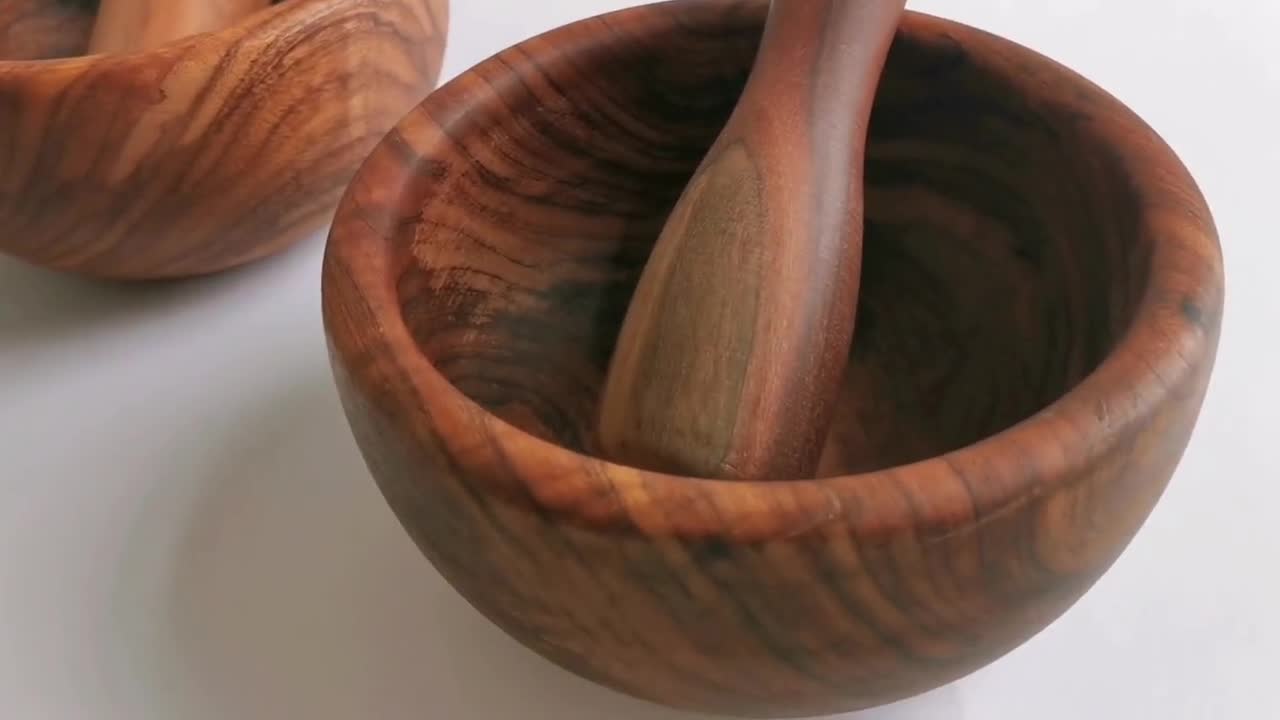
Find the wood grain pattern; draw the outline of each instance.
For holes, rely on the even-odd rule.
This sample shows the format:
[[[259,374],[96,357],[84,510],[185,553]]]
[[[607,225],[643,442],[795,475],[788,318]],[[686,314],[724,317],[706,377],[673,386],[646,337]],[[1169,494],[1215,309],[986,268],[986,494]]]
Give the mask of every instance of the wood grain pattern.
[[[436,91],[377,147],[348,190],[331,233],[323,276],[324,312],[336,378],[355,437],[381,490],[425,555],[473,605],[514,637],[565,668],[624,692],[682,707],[754,716],[811,715],[856,709],[902,698],[959,678],[1009,651],[1058,617],[1113,563],[1160,498],[1193,428],[1217,350],[1224,285],[1217,231],[1196,185],[1166,143],[1119,102],[1081,77],[1024,48],[959,24],[908,12],[887,62],[870,127],[862,285],[852,354],[819,478],[774,482],[703,480],[636,469],[598,459],[592,426],[618,328],[648,254],[675,201],[733,108],[760,38],[766,3],[682,0],[573,24],[504,51]]]
[[[220,32],[184,39],[144,53],[54,58],[73,46],[84,52],[92,24],[73,20],[59,0],[0,0],[0,18],[18,18],[51,31],[45,42],[15,48],[34,61],[0,63],[0,251],[48,267],[108,278],[162,278],[216,272],[273,254],[324,225],[358,164],[387,129],[435,86],[448,22],[446,0],[286,0]],[[91,21],[92,7],[76,11]]]
[[[871,108],[883,63],[905,4],[904,0],[773,0],[752,70],[733,112],[674,207],[651,252],[622,325],[600,401],[600,448],[609,459],[651,469],[699,477],[765,479],[811,476],[816,470],[840,387],[854,327],[862,248],[863,147]]]
[[[271,4],[270,0],[98,0],[96,20],[89,44],[89,53],[127,52],[157,47],[163,44],[195,34],[218,31],[228,27]]]

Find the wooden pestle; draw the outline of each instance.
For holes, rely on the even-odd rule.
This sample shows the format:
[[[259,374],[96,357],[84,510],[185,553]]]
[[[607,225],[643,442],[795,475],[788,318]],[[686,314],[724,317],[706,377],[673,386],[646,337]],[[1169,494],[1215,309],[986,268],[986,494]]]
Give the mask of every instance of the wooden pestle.
[[[250,14],[269,6],[272,0],[100,0],[96,23],[89,44],[89,54],[116,53],[153,48],[170,41],[195,34],[222,29]]]
[[[748,479],[810,478],[816,471],[852,340],[861,264],[864,148],[871,107],[884,62],[905,6],[905,0],[773,0],[750,77],[731,116],[674,207],[646,265],[621,328],[601,400],[598,433],[602,452],[614,460],[652,469],[701,477]]]

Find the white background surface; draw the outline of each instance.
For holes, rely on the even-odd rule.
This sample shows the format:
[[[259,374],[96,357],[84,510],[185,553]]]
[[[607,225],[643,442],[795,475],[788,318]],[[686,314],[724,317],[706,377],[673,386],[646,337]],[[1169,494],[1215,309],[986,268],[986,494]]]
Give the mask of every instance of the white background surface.
[[[236,273],[189,283],[147,287],[108,286],[62,277],[0,259],[0,714],[12,719],[377,720],[688,720],[693,717],[634,701],[576,679],[519,647],[460,600],[411,545],[369,480],[332,390],[320,323],[318,277],[322,235],[281,257]],[[1009,656],[958,683],[916,699],[852,717],[862,720],[1149,718],[1280,719],[1275,677],[1280,664],[1280,473],[1277,464],[1277,293],[1280,142],[1280,4],[1270,0],[1080,0],[1050,3],[1018,0],[917,0],[909,5],[999,32],[1078,69],[1129,103],[1171,142],[1201,183],[1218,220],[1227,260],[1228,300],[1218,366],[1198,429],[1172,485],[1143,531],[1108,575],[1060,621]],[[632,3],[615,0],[456,0],[445,78],[504,47],[559,23]]]

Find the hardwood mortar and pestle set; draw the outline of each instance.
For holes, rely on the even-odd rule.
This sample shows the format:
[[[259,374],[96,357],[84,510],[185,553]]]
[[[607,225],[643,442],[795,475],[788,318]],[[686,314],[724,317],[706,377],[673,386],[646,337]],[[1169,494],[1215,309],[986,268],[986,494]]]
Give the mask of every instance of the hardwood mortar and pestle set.
[[[1218,237],[1203,196],[1175,153],[1134,112],[1083,76],[1018,44],[969,26],[905,10],[901,0],[673,0],[577,21],[510,47],[446,83],[397,123],[360,168],[340,203],[328,241],[321,285],[331,360],[345,411],[371,474],[410,537],[459,594],[519,642],[573,673],[633,696],[680,708],[737,716],[802,716],[858,710],[906,698],[963,677],[1007,653],[1056,620],[1114,563],[1158,501],[1190,438],[1213,367],[1225,286]]]
[[[445,0],[0,0],[0,183],[0,251],[58,270],[109,279],[164,279],[227,270],[279,251],[332,218],[322,276],[322,309],[334,375],[356,442],[388,503],[425,556],[474,607],[521,643],[572,672],[640,699],[730,716],[802,716],[858,710],[913,696],[962,677],[1006,654],[1057,619],[1113,564],[1156,505],[1190,438],[1212,370],[1225,289],[1218,236],[1203,196],[1175,153],[1130,109],[1085,78],[1025,47],[970,26],[906,10],[904,0],[674,0],[623,10],[560,27],[498,53],[434,91],[448,20]]]

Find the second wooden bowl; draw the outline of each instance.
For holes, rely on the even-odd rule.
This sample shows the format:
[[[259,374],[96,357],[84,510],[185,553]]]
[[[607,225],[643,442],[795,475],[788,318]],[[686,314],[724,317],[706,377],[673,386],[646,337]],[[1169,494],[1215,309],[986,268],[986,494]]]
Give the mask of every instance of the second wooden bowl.
[[[1223,298],[1222,260],[1212,220],[1197,187],[1168,146],[1117,100],[1067,69],[1025,48],[969,27],[915,13],[906,17],[888,62],[870,131],[865,256],[856,337],[821,477],[764,483],[677,477],[619,465],[598,456],[592,433],[602,380],[635,282],[667,213],[738,97],[758,40],[767,3],[681,0],[576,23],[520,44],[451,81],[400,122],[363,165],[338,211],[324,268],[324,309],[336,377],[355,436],[384,495],[425,554],[471,603],[514,637],[564,667],[630,694],[677,706],[744,715],[807,715],[851,710],[900,699],[961,677],[1007,652],[1057,618],[1111,565],[1152,510],[1188,442],[1213,365]]]
[[[0,251],[46,267],[108,278],[161,278],[209,273],[263,258],[324,225],[360,161],[392,124],[436,85],[447,29],[447,0],[284,0],[222,31],[188,37],[156,49],[132,54],[84,56],[97,4],[91,0],[0,0]]]

